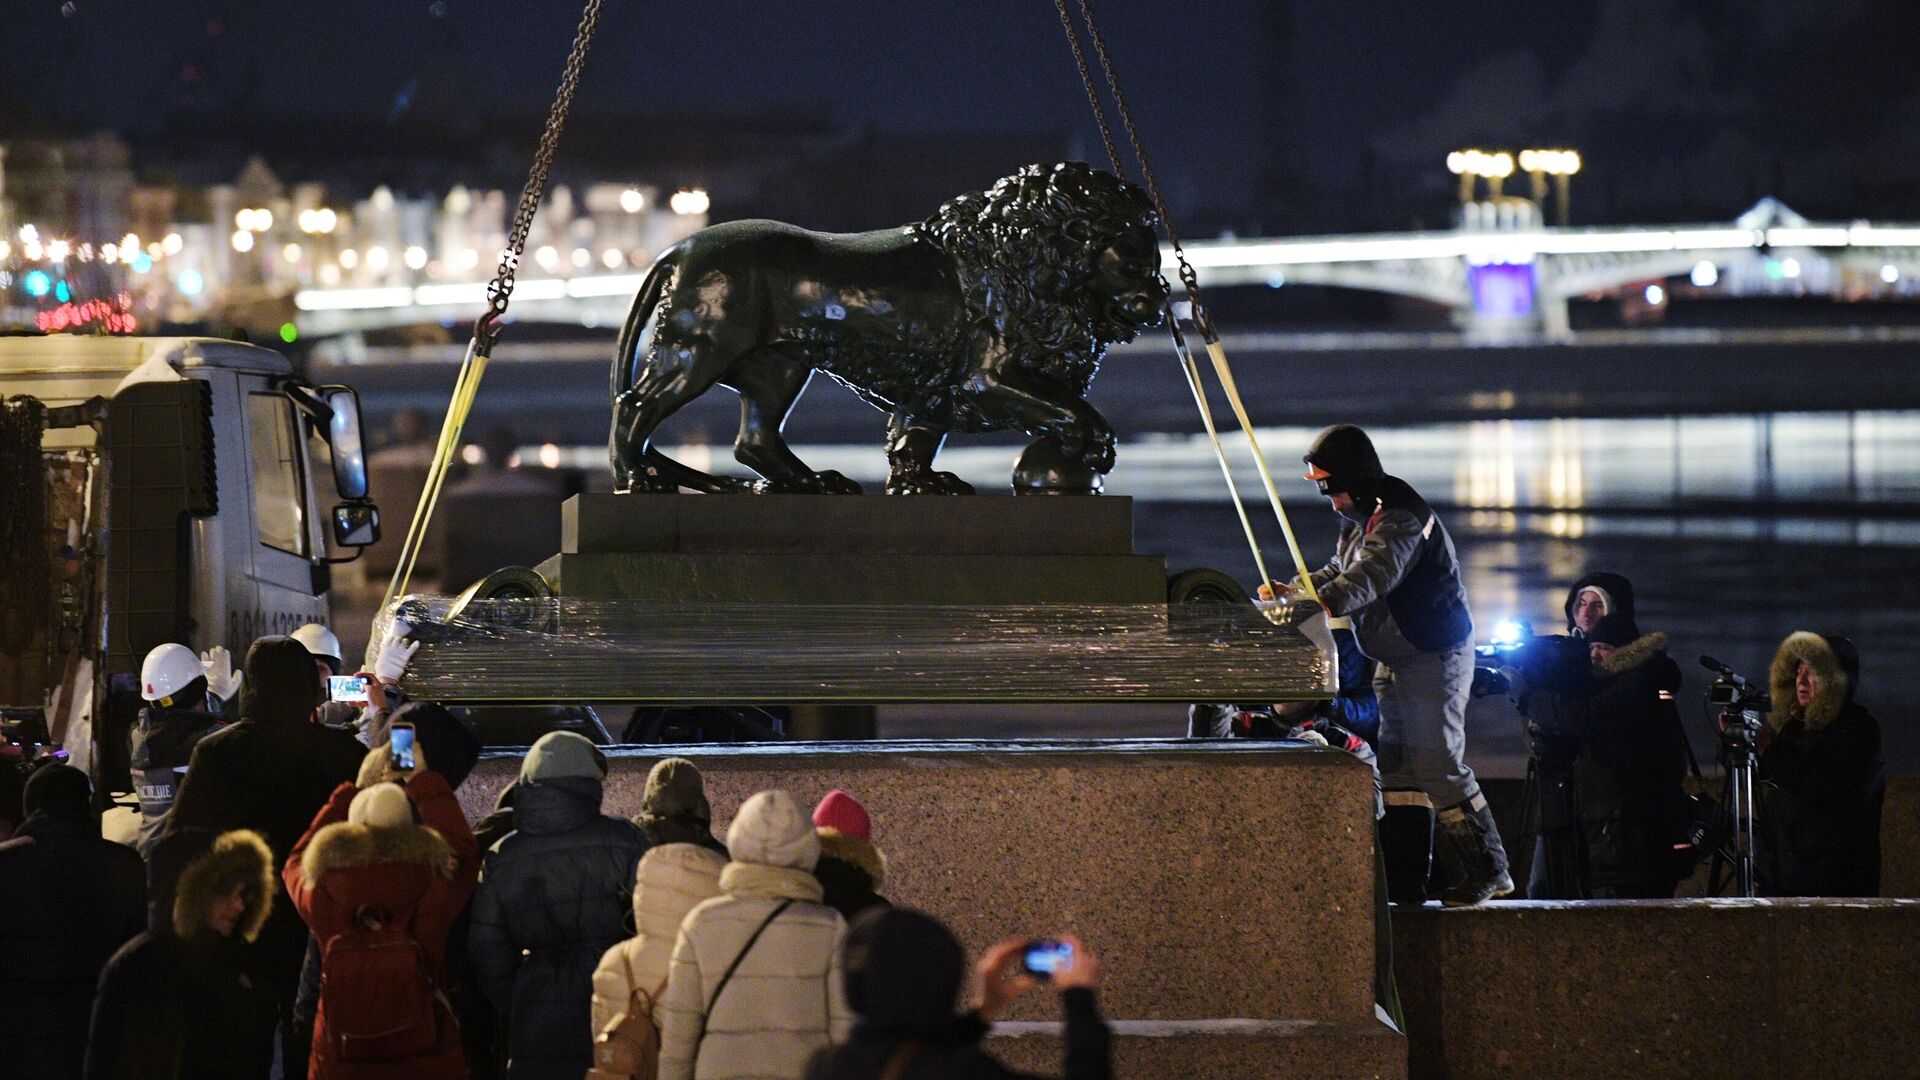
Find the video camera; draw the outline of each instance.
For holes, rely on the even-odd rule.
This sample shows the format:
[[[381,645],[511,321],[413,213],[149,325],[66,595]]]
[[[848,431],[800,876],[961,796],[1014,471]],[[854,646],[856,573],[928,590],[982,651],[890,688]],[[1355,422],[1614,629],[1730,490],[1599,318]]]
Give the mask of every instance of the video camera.
[[[1723,750],[1730,755],[1743,756],[1757,752],[1759,735],[1766,723],[1766,715],[1772,706],[1767,692],[1713,657],[1703,654],[1699,659],[1700,665],[1716,674],[1716,679],[1708,686],[1707,697],[1710,704],[1720,708],[1718,729]]]
[[[1535,635],[1527,622],[1508,619],[1497,623],[1490,643],[1474,647],[1476,671],[1471,695],[1478,697],[1512,693],[1514,689],[1508,671],[1516,671],[1524,682],[1524,688],[1583,694],[1590,678],[1589,646],[1586,641],[1559,635]]]

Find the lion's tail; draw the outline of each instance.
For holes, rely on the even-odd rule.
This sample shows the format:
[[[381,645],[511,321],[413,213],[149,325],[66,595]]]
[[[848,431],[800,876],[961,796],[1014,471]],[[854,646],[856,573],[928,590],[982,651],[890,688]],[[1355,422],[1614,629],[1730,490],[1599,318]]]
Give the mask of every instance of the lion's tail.
[[[643,282],[619,336],[611,372],[611,395],[616,399],[634,387],[640,375],[643,361],[638,352],[645,325],[659,304],[674,269],[673,253],[668,253],[654,263]]]

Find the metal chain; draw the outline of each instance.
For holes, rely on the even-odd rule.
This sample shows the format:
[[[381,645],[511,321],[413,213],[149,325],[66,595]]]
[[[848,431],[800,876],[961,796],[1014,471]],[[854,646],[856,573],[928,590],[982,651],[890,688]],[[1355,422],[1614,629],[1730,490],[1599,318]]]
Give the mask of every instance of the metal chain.
[[[525,185],[519,199],[496,274],[487,287],[488,310],[475,322],[475,338],[483,353],[490,352],[502,333],[501,321],[508,308],[515,283],[516,272],[536,214],[545,191],[562,131],[573,101],[590,42],[597,27],[603,0],[587,0],[572,46]]]
[[[1192,321],[1208,342],[1218,340],[1211,318],[1202,302],[1197,275],[1189,261],[1160,191],[1144,146],[1124,95],[1106,43],[1093,14],[1089,0],[1078,0],[1078,5],[1115,104],[1116,109],[1139,165],[1147,192],[1160,217],[1179,266],[1179,275],[1189,300]],[[1088,79],[1089,98],[1094,98],[1093,87]],[[1097,115],[1102,111],[1096,100],[1094,107]],[[1064,0],[1056,0],[1064,14]],[[1082,75],[1086,79],[1086,68],[1082,60]],[[1075,52],[1079,54],[1077,37],[1074,42]]]
[[[1126,176],[1126,170],[1120,156],[1103,106],[1101,102],[1077,31],[1070,15],[1066,0],[1055,0],[1055,4],[1094,115],[1103,142],[1115,174],[1124,180]]]

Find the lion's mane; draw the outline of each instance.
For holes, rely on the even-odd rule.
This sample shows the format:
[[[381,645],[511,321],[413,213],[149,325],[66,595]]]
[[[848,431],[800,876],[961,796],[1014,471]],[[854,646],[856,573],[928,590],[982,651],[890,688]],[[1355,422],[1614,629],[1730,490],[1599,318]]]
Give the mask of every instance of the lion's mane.
[[[1088,289],[1098,254],[1127,230],[1156,227],[1158,218],[1144,192],[1111,174],[1075,161],[1051,166],[1029,165],[995,183],[990,189],[953,198],[915,227],[918,233],[954,259],[969,308],[997,324],[1021,365],[1085,396],[1107,343],[1132,339],[1137,329],[1113,317],[1107,299]]]

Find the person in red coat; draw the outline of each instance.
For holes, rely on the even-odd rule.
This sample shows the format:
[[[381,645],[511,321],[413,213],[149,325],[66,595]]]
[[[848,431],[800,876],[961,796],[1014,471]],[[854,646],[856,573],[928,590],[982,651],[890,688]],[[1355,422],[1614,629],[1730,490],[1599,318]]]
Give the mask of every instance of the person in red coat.
[[[443,994],[448,929],[477,885],[479,848],[449,785],[422,760],[410,773],[393,770],[385,745],[371,752],[356,784],[340,784],[293,851],[282,873],[290,897],[322,946],[322,989],[309,1068],[310,1080],[385,1078],[465,1080],[468,1074],[456,1026]]]

